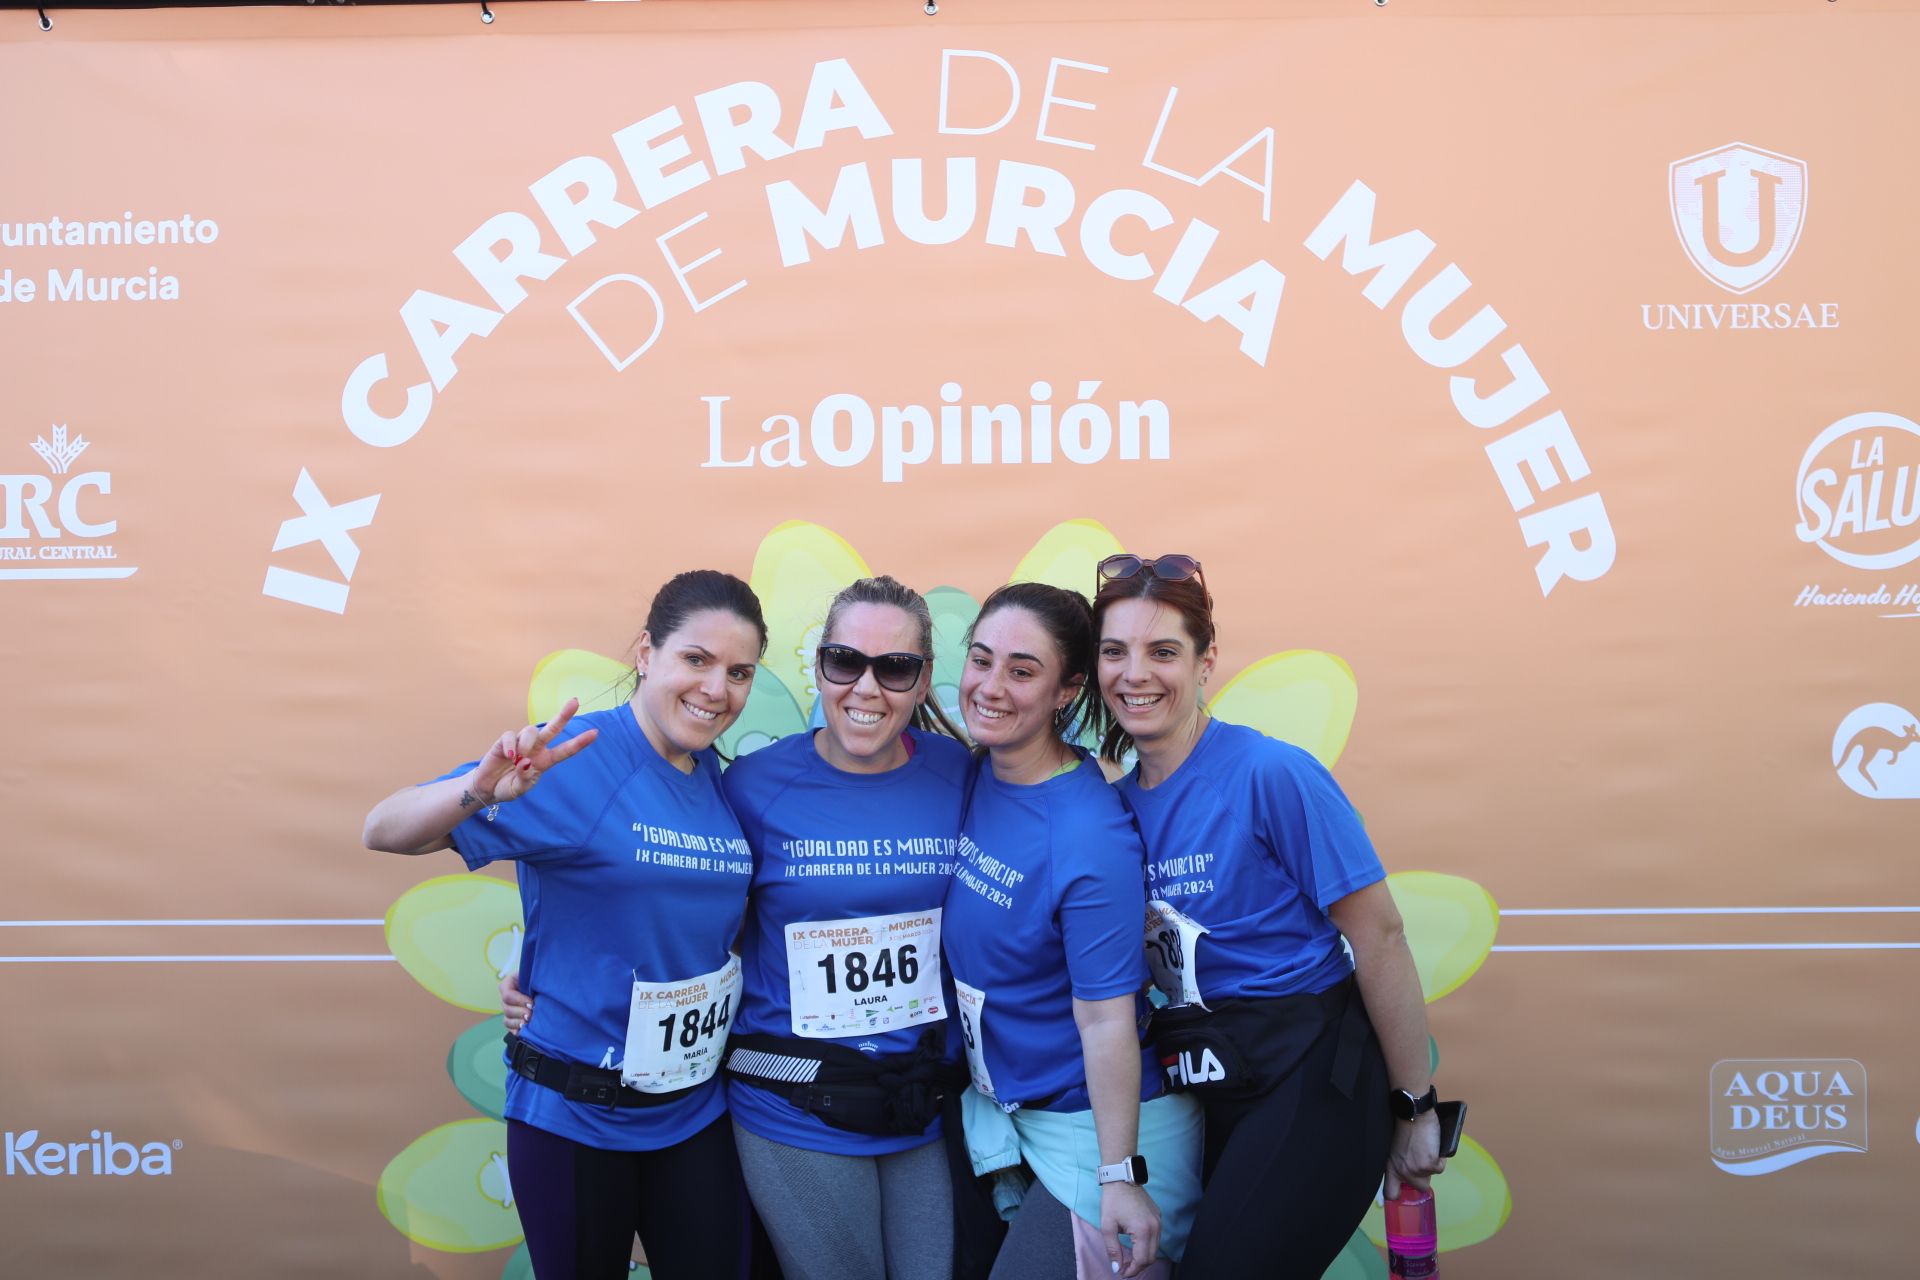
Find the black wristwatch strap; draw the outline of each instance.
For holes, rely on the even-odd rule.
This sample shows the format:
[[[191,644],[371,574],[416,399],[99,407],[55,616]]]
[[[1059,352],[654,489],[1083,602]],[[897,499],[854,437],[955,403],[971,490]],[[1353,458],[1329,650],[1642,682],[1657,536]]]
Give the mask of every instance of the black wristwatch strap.
[[[1438,1102],[1437,1088],[1431,1085],[1425,1094],[1417,1098],[1406,1090],[1396,1089],[1390,1091],[1388,1099],[1390,1108],[1397,1119],[1410,1120],[1433,1109]]]

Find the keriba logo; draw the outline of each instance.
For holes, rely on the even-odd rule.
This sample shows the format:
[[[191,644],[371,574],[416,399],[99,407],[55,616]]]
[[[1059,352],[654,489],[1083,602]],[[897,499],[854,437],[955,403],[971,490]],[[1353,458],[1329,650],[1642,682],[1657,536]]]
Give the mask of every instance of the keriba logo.
[[[1851,1059],[1797,1060],[1722,1060],[1710,1072],[1710,1154],[1717,1168],[1739,1176],[1767,1175],[1820,1156],[1868,1150],[1867,1077],[1863,1064]]]
[[[1802,160],[1741,143],[1733,143],[1671,163],[1669,167],[1669,196],[1674,225],[1689,259],[1705,276],[1733,294],[1747,294],[1772,279],[1785,265],[1799,242],[1807,211],[1808,167]]]
[[[139,1144],[116,1139],[111,1131],[91,1130],[89,1141],[63,1142],[55,1141],[41,1142],[38,1128],[19,1132],[4,1132],[4,1167],[6,1176],[52,1177],[69,1176],[170,1176],[173,1171],[173,1154],[183,1146],[180,1140]]]

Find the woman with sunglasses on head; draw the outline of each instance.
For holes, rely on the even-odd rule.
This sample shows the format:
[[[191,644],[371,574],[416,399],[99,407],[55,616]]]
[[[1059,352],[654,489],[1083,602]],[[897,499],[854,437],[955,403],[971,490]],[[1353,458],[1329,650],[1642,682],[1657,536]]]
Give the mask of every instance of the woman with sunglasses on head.
[[[1017,583],[991,593],[970,630],[960,700],[967,727],[987,755],[970,799],[945,917],[947,948],[974,1086],[990,1103],[969,1114],[968,1145],[985,1146],[987,1122],[1010,1125],[1012,1145],[1038,1178],[1014,1218],[992,1273],[994,1280],[1059,1280],[1087,1273],[1165,1276],[1169,1271],[1160,1251],[1178,1257],[1198,1191],[1199,1115],[1191,1100],[1165,1094],[1141,1047],[1139,1031],[1147,972],[1139,937],[1145,906],[1142,845],[1131,821],[1092,757],[1066,740],[1086,708],[1099,712],[1089,685],[1094,654],[1091,612],[1084,597],[1041,583]]]
[[[943,1094],[965,1082],[949,1027],[941,958],[942,910],[972,757],[931,701],[932,617],[923,597],[888,576],[856,581],[833,598],[815,659],[823,727],[789,736],[730,763],[722,784],[754,855],[751,897],[741,943],[743,986],[728,1059],[727,1095],[745,1180],[788,1280],[947,1280],[954,1254],[952,1184],[939,1116]],[[533,1016],[533,1001],[503,986],[509,1027]]]
[[[743,708],[768,631],[748,584],[721,572],[679,574],[656,593],[635,651],[635,692],[622,707],[578,715],[572,699],[549,724],[505,732],[479,760],[386,798],[366,818],[367,847],[410,855],[453,847],[473,869],[497,860],[515,863],[525,916],[520,972],[543,999],[540,1025],[511,1040],[505,1104],[509,1171],[536,1276],[624,1278],[637,1233],[658,1280],[745,1276],[752,1222],[717,1071],[737,997],[741,963],[730,953],[745,913],[750,864],[741,832],[725,800],[711,746]]]
[[[1212,720],[1200,699],[1217,657],[1211,597],[1191,556],[1121,556],[1102,561],[1095,603],[1100,691],[1113,720],[1102,747],[1109,760],[1136,750],[1139,763],[1118,785],[1146,842],[1150,893],[1146,953],[1169,1006],[1155,1015],[1152,1033],[1169,1078],[1202,1100],[1205,1110],[1204,1194],[1183,1265],[1206,1280],[1321,1275],[1350,1237],[1382,1180],[1391,1199],[1404,1181],[1422,1187],[1442,1166],[1422,990],[1383,869],[1356,814],[1327,770],[1308,753],[1248,728]]]

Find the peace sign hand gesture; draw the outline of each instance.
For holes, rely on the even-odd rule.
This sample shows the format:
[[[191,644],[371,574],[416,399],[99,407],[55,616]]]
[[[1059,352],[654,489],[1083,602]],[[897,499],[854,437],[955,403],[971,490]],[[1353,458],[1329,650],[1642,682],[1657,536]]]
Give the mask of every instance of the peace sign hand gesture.
[[[587,747],[597,738],[597,728],[588,728],[555,747],[551,744],[578,709],[578,698],[569,698],[554,719],[542,726],[527,725],[519,730],[505,732],[474,769],[472,787],[474,794],[487,803],[503,803],[519,798],[536,785],[543,773]]]

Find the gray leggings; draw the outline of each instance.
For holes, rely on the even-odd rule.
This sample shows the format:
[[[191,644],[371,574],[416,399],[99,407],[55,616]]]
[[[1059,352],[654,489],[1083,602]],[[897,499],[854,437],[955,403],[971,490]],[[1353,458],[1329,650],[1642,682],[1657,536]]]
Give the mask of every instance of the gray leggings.
[[[1029,1189],[1013,1219],[989,1280],[1073,1280],[1077,1270],[1071,1210],[1053,1197],[1037,1179]]]
[[[772,1241],[787,1280],[950,1280],[953,1248],[952,1184],[944,1144],[940,1140],[900,1153],[875,1157],[816,1152],[764,1139],[734,1123],[733,1130],[750,1197]]]

